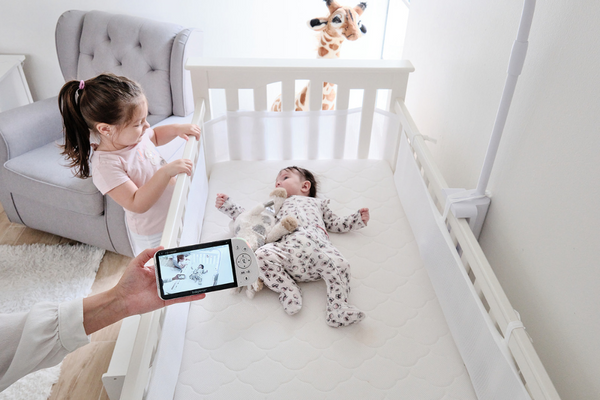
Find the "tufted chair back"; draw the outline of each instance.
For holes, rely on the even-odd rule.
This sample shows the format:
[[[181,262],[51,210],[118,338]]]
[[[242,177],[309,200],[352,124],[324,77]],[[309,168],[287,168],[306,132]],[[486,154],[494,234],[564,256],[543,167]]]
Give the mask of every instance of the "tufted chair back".
[[[72,10],[64,13],[57,22],[56,33],[56,46],[61,71],[66,81],[73,80],[89,79],[99,74],[108,72],[128,77],[139,83],[144,90],[148,101],[149,113],[148,122],[153,124],[171,115],[185,116],[193,112],[193,101],[189,73],[184,68],[184,63],[188,56],[186,49],[201,47],[201,33],[194,29],[185,29],[179,25],[159,22],[131,16],[114,14],[98,11],[82,11]]]

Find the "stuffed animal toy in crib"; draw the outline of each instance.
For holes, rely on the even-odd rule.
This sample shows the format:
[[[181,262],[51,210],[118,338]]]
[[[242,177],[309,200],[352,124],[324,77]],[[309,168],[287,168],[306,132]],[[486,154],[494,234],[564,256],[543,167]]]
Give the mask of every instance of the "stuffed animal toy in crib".
[[[342,5],[334,0],[324,0],[330,14],[326,17],[314,18],[308,21],[307,26],[319,34],[318,43],[317,58],[337,59],[340,58],[340,49],[345,40],[351,41],[355,41],[365,35],[367,31],[366,27],[362,24],[361,17],[367,6],[367,2],[361,2],[355,6],[348,6]],[[333,83],[327,82],[323,82],[322,110],[333,110],[335,106],[335,102],[336,94]],[[309,111],[310,87],[310,83],[295,95],[294,111]],[[271,107],[271,111],[282,112],[282,107],[281,96],[278,96]]]
[[[235,237],[240,237],[246,240],[254,252],[265,244],[279,240],[280,238],[296,229],[298,225],[297,219],[291,216],[287,216],[280,221],[276,223],[276,216],[287,196],[286,190],[282,188],[276,188],[271,192],[269,201],[257,205],[252,209],[244,211],[232,220],[230,224]],[[253,298],[255,294],[263,288],[262,280],[258,279],[255,283],[246,287],[246,293],[249,298]],[[226,203],[219,210],[230,216],[236,213],[232,214]]]

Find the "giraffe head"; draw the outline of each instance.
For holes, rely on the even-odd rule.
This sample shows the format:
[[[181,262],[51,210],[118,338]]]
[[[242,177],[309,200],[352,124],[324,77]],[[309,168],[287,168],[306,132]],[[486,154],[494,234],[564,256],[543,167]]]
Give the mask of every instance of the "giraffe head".
[[[360,19],[367,5],[364,1],[353,7],[343,6],[338,3],[334,0],[324,0],[330,12],[329,17],[319,18],[314,18],[308,21],[308,25],[311,29],[321,32],[321,45],[319,49],[318,56],[322,58],[335,58],[339,57],[339,47],[345,39],[352,41],[359,39],[367,31]]]

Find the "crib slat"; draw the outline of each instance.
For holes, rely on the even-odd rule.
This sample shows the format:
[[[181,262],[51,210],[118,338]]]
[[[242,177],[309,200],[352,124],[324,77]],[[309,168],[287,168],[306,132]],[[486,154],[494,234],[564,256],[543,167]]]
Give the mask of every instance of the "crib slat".
[[[194,100],[196,105],[195,109],[195,113],[197,113],[198,109],[197,105],[201,102],[203,103],[205,111],[202,116],[202,122],[206,122],[212,118],[210,103],[209,87],[208,82],[208,75],[206,72],[202,73],[196,73],[191,75],[192,86],[194,93],[197,93]],[[199,124],[200,120],[198,120],[194,123]]]
[[[336,124],[335,133],[333,140],[333,159],[343,159],[345,150],[347,119],[348,119],[347,115],[340,114],[336,116],[335,123]],[[349,95],[350,91],[349,86],[338,84],[336,91],[336,100],[335,109],[344,111],[348,109],[349,103]]]
[[[279,149],[281,152],[281,159],[286,160],[292,159],[294,153],[292,143],[292,129],[291,122],[289,118],[283,118],[281,126],[281,148]]]
[[[225,89],[226,99],[227,111],[238,111],[239,109],[239,93],[237,88],[227,88]]]
[[[282,111],[285,112],[294,111],[295,107],[294,103],[295,99],[295,80],[287,79],[282,81],[282,92],[281,96],[282,104]],[[282,159],[290,159],[293,157],[292,132],[291,121],[286,118],[283,122],[282,126],[281,141],[282,146],[281,153]]]
[[[229,146],[230,158],[234,160],[238,160],[241,159],[241,152],[240,143],[239,132],[233,129],[228,129],[228,142]],[[239,92],[237,88],[225,88],[226,102],[227,111],[234,112],[239,110]],[[229,126],[229,119],[227,123]]]
[[[323,82],[320,80],[313,80],[310,82],[309,99],[309,107],[310,111],[317,111],[321,110],[322,106],[323,94]]]
[[[311,115],[309,122],[309,130],[307,138],[307,153],[306,157],[311,160],[318,159],[319,153],[320,134],[320,129],[319,118],[315,115]]]
[[[347,110],[349,106],[349,101],[350,89],[349,87],[344,85],[338,84],[336,94],[336,105],[335,109],[338,110]]]
[[[283,80],[282,83],[282,97],[281,95],[282,103],[282,111],[293,111],[295,108],[294,102],[295,98],[295,80]]]
[[[257,111],[266,111],[267,109],[267,90],[266,86],[260,86],[254,89],[254,110]]]
[[[252,140],[251,145],[252,149],[251,152],[254,160],[266,160],[266,145],[264,121],[261,119],[256,119],[251,129],[252,129],[251,134],[253,138],[257,138],[257,140]],[[262,104],[266,104],[266,101]]]
[[[405,104],[401,99],[396,99],[395,106],[395,111],[400,117],[401,123],[411,142],[411,145],[416,152],[427,177],[431,182],[431,187],[434,192],[433,198],[439,202],[442,207],[445,203],[445,198],[442,192],[442,188],[447,188],[448,186],[442,174],[436,169],[432,169],[431,166],[436,165],[419,130],[416,125]]]
[[[369,154],[371,139],[371,135],[376,98],[377,91],[374,89],[364,90],[362,109],[358,153],[358,159],[364,159],[368,158]]]

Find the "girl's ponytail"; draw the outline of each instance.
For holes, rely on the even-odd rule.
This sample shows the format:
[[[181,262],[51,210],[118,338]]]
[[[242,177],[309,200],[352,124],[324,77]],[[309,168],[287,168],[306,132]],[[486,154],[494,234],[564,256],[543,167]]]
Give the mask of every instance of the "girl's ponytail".
[[[63,124],[65,141],[62,154],[66,156],[70,162],[69,166],[75,170],[75,176],[82,178],[86,178],[90,176],[89,162],[90,150],[90,128],[81,114],[80,106],[80,102],[83,95],[84,88],[79,89],[81,85],[79,81],[70,81],[63,86],[58,97],[59,108],[63,119]]]
[[[94,132],[98,123],[102,123],[122,127],[131,121],[141,103],[146,101],[141,88],[137,83],[125,77],[108,74],[102,74],[85,81],[68,81],[61,90],[58,98],[59,108],[63,118],[63,125],[65,137],[65,143],[63,147],[63,154],[70,160],[70,167],[75,169],[75,176],[82,178],[86,178],[90,176],[89,160],[91,151],[90,144],[90,133]]]

